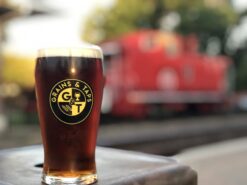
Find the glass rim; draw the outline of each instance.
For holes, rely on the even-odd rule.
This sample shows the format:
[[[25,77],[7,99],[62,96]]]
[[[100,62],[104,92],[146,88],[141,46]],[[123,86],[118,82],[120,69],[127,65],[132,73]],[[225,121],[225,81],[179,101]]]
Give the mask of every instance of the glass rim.
[[[96,58],[103,59],[103,54],[102,50],[99,46],[93,45],[82,45],[84,46],[69,47],[71,46],[62,47],[64,46],[56,47],[52,47],[42,48],[38,49],[38,55],[37,53],[38,58],[45,57],[81,57],[92,58]]]

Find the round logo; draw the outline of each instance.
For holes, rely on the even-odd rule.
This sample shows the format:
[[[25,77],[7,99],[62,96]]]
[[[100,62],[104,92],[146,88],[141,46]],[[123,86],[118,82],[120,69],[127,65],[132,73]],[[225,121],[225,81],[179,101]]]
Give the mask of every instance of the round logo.
[[[57,83],[51,90],[49,99],[52,112],[53,112],[57,119],[64,123],[74,125],[72,124],[77,124],[83,121],[87,118],[91,111],[93,103],[93,93],[91,87],[85,82],[80,80],[74,79],[67,79]]]

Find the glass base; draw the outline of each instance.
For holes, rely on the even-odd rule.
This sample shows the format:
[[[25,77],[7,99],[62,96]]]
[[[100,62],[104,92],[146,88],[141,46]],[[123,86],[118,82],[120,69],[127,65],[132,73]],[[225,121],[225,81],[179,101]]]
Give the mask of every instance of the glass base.
[[[54,176],[43,174],[42,178],[42,182],[49,185],[87,185],[92,184],[96,182],[97,182],[97,176],[96,174],[84,175],[79,176],[75,177],[68,177]]]

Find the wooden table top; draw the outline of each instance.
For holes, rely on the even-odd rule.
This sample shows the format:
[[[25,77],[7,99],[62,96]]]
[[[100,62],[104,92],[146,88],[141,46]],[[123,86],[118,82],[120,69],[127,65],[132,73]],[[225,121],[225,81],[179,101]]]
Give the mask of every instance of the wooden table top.
[[[197,185],[197,173],[187,166],[181,165],[171,158],[141,153],[115,149],[99,147],[96,148],[96,158],[98,181],[95,185]],[[36,166],[43,163],[43,151],[42,146],[30,146],[28,147],[0,150],[0,185],[41,185],[41,176],[42,168]]]

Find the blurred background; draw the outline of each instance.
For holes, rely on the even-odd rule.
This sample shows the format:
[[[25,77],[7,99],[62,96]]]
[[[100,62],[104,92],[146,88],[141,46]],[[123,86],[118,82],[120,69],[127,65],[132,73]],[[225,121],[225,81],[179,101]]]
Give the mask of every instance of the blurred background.
[[[247,136],[247,15],[247,0],[193,0],[187,1],[175,0],[171,1],[167,0],[107,0],[101,1],[97,0],[85,1],[75,0],[71,1],[61,0],[0,0],[0,7],[0,148],[7,148],[41,143],[36,106],[34,84],[34,74],[35,58],[37,49],[54,45],[67,45],[85,43],[92,43],[100,45],[104,51],[106,82],[102,110],[102,117],[98,140],[98,145],[134,150],[163,155],[180,155],[187,149],[213,143]]]

